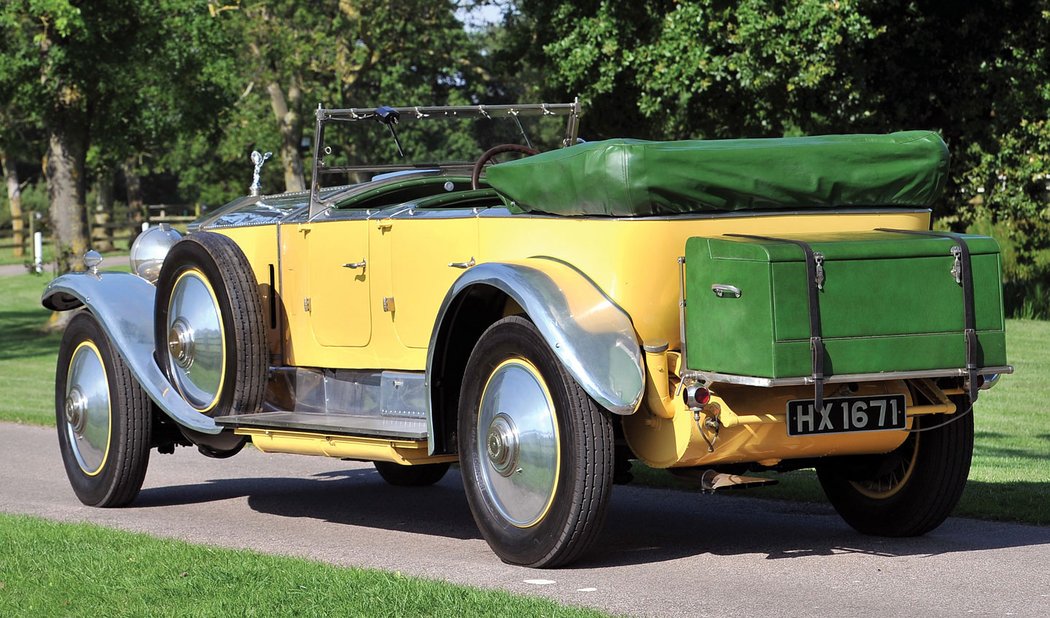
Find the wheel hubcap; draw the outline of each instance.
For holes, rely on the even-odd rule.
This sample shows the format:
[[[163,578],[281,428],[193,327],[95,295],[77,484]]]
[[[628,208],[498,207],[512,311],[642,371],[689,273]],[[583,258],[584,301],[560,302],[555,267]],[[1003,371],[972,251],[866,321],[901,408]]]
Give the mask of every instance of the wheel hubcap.
[[[104,466],[108,454],[111,432],[111,405],[107,375],[98,349],[92,342],[86,341],[78,346],[72,355],[66,381],[64,411],[66,422],[66,433],[71,450],[78,464],[89,477],[98,474]]]
[[[174,361],[180,367],[188,370],[193,363],[194,346],[193,330],[184,319],[180,318],[173,323],[168,336],[168,346]]]
[[[489,427],[487,446],[490,463],[499,474],[506,477],[514,473],[518,458],[518,436],[513,426],[513,422],[507,415],[499,414],[493,420]]]
[[[218,302],[211,286],[201,271],[191,269],[181,274],[174,284],[171,295],[166,325],[168,353],[173,380],[180,393],[193,407],[202,412],[212,409],[218,401],[222,388],[226,361],[223,326]]]
[[[514,526],[523,528],[533,526],[544,518],[553,500],[559,474],[560,461],[559,432],[553,401],[543,380],[535,366],[523,359],[510,359],[500,364],[491,374],[482,393],[478,417],[477,451],[483,454],[481,464],[481,483],[499,514]]]
[[[67,395],[65,407],[65,413],[67,421],[77,435],[82,435],[87,420],[88,404],[87,400],[78,388],[74,386]]]

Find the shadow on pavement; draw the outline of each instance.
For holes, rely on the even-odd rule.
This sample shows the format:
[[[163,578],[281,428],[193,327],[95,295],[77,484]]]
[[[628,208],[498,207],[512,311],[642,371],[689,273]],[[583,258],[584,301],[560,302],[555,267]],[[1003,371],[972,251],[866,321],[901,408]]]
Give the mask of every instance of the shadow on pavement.
[[[594,549],[573,568],[600,568],[668,561],[703,554],[719,556],[759,554],[770,560],[805,557],[859,554],[890,557],[935,555],[1023,546],[1050,545],[1050,528],[1014,525],[966,519],[952,519],[922,538],[894,539],[864,536],[847,527],[828,505],[703,495],[681,491],[617,486],[604,529]],[[388,486],[373,469],[351,469],[299,479],[277,478],[215,479],[204,484],[144,489],[132,508],[144,508],[199,503],[245,497],[253,510],[277,516],[315,519],[341,524],[463,539],[480,539],[466,502],[458,473],[454,469],[437,485],[417,489]]]

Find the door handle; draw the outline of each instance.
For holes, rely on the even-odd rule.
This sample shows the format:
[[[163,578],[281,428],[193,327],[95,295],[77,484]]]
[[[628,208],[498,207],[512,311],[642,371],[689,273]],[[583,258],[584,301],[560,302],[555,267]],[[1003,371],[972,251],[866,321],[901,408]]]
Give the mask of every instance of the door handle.
[[[361,261],[357,262],[346,263],[342,265],[344,268],[355,269],[359,268],[364,269],[366,266],[366,260],[362,259]]]
[[[447,265],[450,267],[462,269],[466,269],[476,265],[476,260],[472,257],[466,262],[451,262]]]
[[[732,298],[740,298],[742,293],[740,289],[732,285],[722,284],[713,284],[711,287],[712,292],[719,298],[731,297]]]

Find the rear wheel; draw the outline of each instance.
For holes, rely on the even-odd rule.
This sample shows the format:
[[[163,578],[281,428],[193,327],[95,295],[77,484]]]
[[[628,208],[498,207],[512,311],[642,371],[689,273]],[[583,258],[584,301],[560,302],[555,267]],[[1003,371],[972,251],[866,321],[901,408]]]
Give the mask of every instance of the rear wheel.
[[[442,479],[450,467],[449,463],[405,465],[389,462],[377,461],[373,463],[380,476],[388,483],[395,486],[426,486],[435,484]]]
[[[123,506],[134,500],[142,485],[147,468],[151,439],[152,419],[151,402],[113,347],[95,317],[86,311],[74,316],[65,330],[60,348],[56,376],[56,419],[60,448],[65,469],[75,494],[85,505],[103,507]]]
[[[476,523],[491,548],[504,562],[534,567],[555,567],[575,560],[593,544],[604,521],[614,476],[612,422],[566,371],[531,322],[515,315],[496,322],[480,338],[465,369],[459,412],[459,444],[464,488]]]
[[[939,526],[949,515],[956,505],[964,489],[972,456],[974,429],[972,412],[948,424],[928,431],[913,432],[898,449],[884,456],[847,459],[816,467],[818,477],[830,502],[847,523],[862,533],[881,536],[902,537],[921,535]],[[915,428],[932,427],[957,417],[938,415],[918,418],[915,423]],[[954,397],[959,415],[968,411],[969,403],[964,397]]]

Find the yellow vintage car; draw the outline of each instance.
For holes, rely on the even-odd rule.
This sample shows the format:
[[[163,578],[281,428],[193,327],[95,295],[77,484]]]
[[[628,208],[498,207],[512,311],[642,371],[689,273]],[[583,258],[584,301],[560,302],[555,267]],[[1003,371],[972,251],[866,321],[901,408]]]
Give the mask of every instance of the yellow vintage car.
[[[708,491],[772,482],[750,473],[814,467],[831,502],[849,524],[864,534],[919,535],[938,526],[954,508],[967,478],[973,442],[972,402],[1010,369],[1006,359],[998,245],[991,238],[931,231],[931,209],[947,178],[948,149],[934,132],[697,142],[580,141],[578,103],[508,106],[318,109],[311,191],[259,196],[259,154],[252,191],[194,223],[185,237],[162,225],[140,236],[131,252],[133,273],[99,272],[97,255],[86,257],[87,271],[55,278],[41,300],[51,310],[86,308],[72,319],[60,347],[55,407],[62,455],[73,490],[86,505],[119,506],[132,502],[141,487],[150,451],[193,445],[212,458],[232,456],[249,440],[258,450],[372,461],[382,478],[395,485],[432,485],[457,462],[474,519],[493,550],[505,562],[536,567],[561,566],[582,556],[598,536],[614,483],[629,481],[631,460],[694,477]],[[456,119],[515,122],[533,117],[564,119],[562,146],[536,155],[530,144],[497,145],[472,163],[342,165],[326,140],[336,125],[360,123],[397,137],[398,124]],[[489,164],[504,151],[532,155]]]

